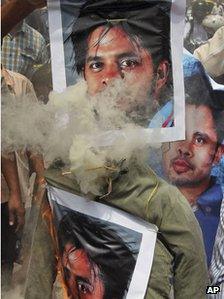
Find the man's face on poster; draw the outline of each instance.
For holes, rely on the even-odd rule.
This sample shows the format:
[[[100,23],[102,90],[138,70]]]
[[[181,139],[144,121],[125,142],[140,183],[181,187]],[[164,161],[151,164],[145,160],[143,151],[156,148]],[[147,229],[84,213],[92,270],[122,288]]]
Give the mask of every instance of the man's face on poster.
[[[98,266],[93,262],[91,262],[85,250],[83,249],[77,249],[74,244],[68,242],[65,246],[62,259],[62,264],[67,274],[66,277],[67,277],[66,282],[72,299],[104,299],[104,286],[103,282],[100,277],[100,271]]]
[[[198,106],[186,104],[186,140],[180,141],[172,142],[163,146],[163,164],[165,173],[169,180],[169,181],[178,186],[194,186],[209,180],[212,166],[214,162],[218,161],[220,157],[220,152],[217,148],[217,136],[214,119],[210,108],[203,105]]]
[[[152,94],[156,94],[159,89],[166,83],[167,77],[167,64],[165,61],[160,67],[160,73],[163,73],[162,80],[159,80],[154,69],[152,58],[148,50],[141,46],[140,40],[131,38],[121,27],[117,26],[110,28],[105,28],[104,26],[100,26],[91,33],[88,38],[88,47],[84,71],[84,77],[87,82],[88,90],[89,95],[93,96],[109,87],[116,80],[120,79],[123,88],[126,93],[132,92],[133,96],[135,100],[131,101],[129,96],[124,96],[117,100],[117,104],[118,108],[124,111],[129,112],[136,110],[142,111],[152,104]]]

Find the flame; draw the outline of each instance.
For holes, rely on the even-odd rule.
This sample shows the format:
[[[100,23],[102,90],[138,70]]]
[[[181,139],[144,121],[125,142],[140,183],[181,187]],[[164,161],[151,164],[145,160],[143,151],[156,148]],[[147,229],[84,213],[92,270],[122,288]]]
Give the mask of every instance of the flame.
[[[53,221],[53,218],[52,211],[49,204],[47,200],[44,200],[42,208],[42,218],[45,222],[46,223],[50,234],[52,239],[53,244],[55,249],[56,269],[56,274],[57,272],[56,279],[58,280],[63,292],[63,299],[71,299],[71,298],[67,293],[67,288],[66,284],[64,280],[63,269],[59,253],[58,242],[57,236],[55,228]]]

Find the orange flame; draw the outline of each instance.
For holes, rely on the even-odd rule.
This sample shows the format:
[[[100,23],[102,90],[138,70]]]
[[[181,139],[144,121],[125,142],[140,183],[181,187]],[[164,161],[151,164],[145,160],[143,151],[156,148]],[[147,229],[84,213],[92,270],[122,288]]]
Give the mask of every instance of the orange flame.
[[[67,288],[66,284],[64,280],[63,269],[59,253],[58,241],[56,232],[55,227],[53,221],[53,217],[51,209],[49,204],[47,200],[44,200],[44,202],[42,208],[42,217],[45,222],[46,222],[49,232],[51,236],[52,240],[55,250],[56,268],[57,276],[56,276],[58,281],[61,286],[63,293],[63,298],[66,299],[70,299],[70,298],[67,294]]]

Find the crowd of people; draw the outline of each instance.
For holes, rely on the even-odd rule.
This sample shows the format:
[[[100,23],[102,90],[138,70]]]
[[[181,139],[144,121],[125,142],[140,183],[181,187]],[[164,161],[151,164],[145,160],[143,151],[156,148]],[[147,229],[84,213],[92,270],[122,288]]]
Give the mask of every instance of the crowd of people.
[[[220,292],[210,298],[224,298],[224,203],[223,199],[224,185],[224,129],[223,125],[224,113],[224,4],[218,0],[187,0],[183,63],[185,90],[186,136],[185,140],[164,143],[156,154],[157,166],[150,161],[155,153],[151,152],[148,164],[153,170],[139,169],[134,181],[122,171],[120,182],[115,180],[102,195],[107,194],[103,202],[113,205],[157,225],[160,233],[156,245],[154,261],[146,298],[206,298],[206,285],[220,286]],[[169,54],[164,50],[163,56],[158,58],[152,55],[144,32],[137,33],[122,20],[118,22],[100,22],[96,25],[80,29],[83,24],[89,24],[89,15],[84,8],[72,26],[70,39],[74,47],[74,66],[75,77],[70,80],[74,83],[78,74],[86,82],[88,95],[93,97],[107,89],[112,81],[116,79],[123,80],[127,86],[135,86],[140,92],[132,103],[122,100],[118,105],[133,121],[144,127],[171,127],[175,124],[171,98],[163,100],[164,95],[167,96],[171,81],[169,74],[171,64]],[[47,103],[49,93],[52,89],[52,80],[49,44],[49,28],[47,18],[47,8],[44,0],[25,0],[22,6],[19,0],[5,1],[2,5],[2,71],[1,82],[2,104],[12,98],[19,99],[28,94],[30,101]],[[1,257],[2,273],[2,290],[7,293],[13,286],[13,274],[16,269],[16,264],[22,263],[20,254],[23,226],[29,215],[30,208],[39,191],[47,182],[78,194],[81,192],[61,175],[61,168],[54,166],[44,174],[46,167],[43,156],[33,150],[23,149],[2,154],[2,186],[1,217],[2,229],[1,233],[2,253]],[[68,287],[69,298],[85,298],[85,290],[83,297],[78,296],[76,289],[70,286],[73,279],[71,273],[65,283]],[[74,272],[65,260],[62,252],[61,263],[67,272]],[[153,101],[154,110],[146,110],[149,94]],[[67,241],[65,227],[59,231],[59,238]],[[139,168],[139,164],[132,164],[129,173],[134,167]],[[20,13],[14,18],[10,18],[19,9]],[[66,250],[67,245],[63,243],[61,251]],[[128,196],[121,192],[128,188]],[[132,117],[133,111],[137,111],[137,116]],[[129,190],[138,190],[133,195]],[[95,266],[98,273],[101,267]],[[91,296],[87,298],[102,298]]]
[[[224,267],[223,260],[224,253],[223,232],[223,197],[224,183],[223,179],[224,167],[223,144],[223,133],[219,135],[223,120],[223,113],[219,117],[214,113],[214,109],[210,109],[213,115],[214,127],[217,133],[217,143],[214,156],[210,161],[213,163],[209,163],[209,157],[203,168],[203,159],[201,158],[201,170],[208,170],[209,185],[202,187],[203,180],[195,187],[195,182],[199,179],[203,172],[199,172],[195,177],[187,178],[184,174],[178,174],[178,169],[173,168],[173,174],[171,164],[176,162],[172,159],[172,145],[169,153],[163,155],[163,161],[167,160],[164,164],[165,172],[168,178],[172,182],[176,182],[178,187],[192,205],[195,215],[198,220],[202,230],[208,264],[212,281],[222,286],[223,284]],[[188,1],[186,16],[185,34],[184,43],[185,48],[195,56],[203,65],[207,74],[217,83],[224,84],[224,67],[223,63],[224,59],[224,6],[223,1],[202,1]],[[178,142],[173,144],[179,157],[185,153],[186,161],[191,162],[196,156],[196,151],[189,145],[194,143],[193,128],[190,124],[189,131],[189,143],[187,140],[179,145]],[[215,93],[213,99],[219,102],[219,110],[223,111],[223,97]],[[199,137],[203,137],[198,144],[198,148],[202,149],[202,143],[208,143],[201,134]],[[203,118],[199,123],[200,114],[198,109],[197,119],[198,119],[197,131],[203,123]],[[208,135],[209,130],[207,126],[204,130]],[[185,167],[191,167],[191,163],[186,163]],[[188,132],[187,119],[186,121],[186,132]],[[223,296],[223,291],[221,291],[220,298]],[[212,151],[207,151],[208,155]],[[172,161],[169,166],[168,161]],[[201,152],[200,157],[204,156]],[[192,120],[189,119],[189,125]],[[208,119],[208,116],[204,119]]]
[[[223,83],[223,46],[222,39],[223,41],[224,11],[223,1],[215,1],[211,0],[205,1],[190,1],[187,8],[186,16],[186,20],[184,41],[184,45],[187,50],[191,52],[194,56],[200,60],[205,68],[207,73],[218,82]]]
[[[43,176],[44,166],[43,157],[35,152],[30,151],[25,148],[8,154],[2,153],[1,199],[1,208],[2,230],[1,240],[2,242],[2,254],[1,258],[2,270],[2,290],[8,290],[10,287],[14,262],[21,263],[20,255],[22,232],[25,220],[25,214],[27,219],[30,209],[32,203],[32,199],[38,189],[45,181]],[[45,88],[44,94],[40,88],[34,85],[39,83],[40,71],[43,67],[49,64],[50,58],[49,49],[47,42],[49,43],[47,24],[43,18],[39,17],[36,23],[29,25],[29,19],[22,19],[4,36],[2,36],[1,67],[1,84],[2,106],[4,102],[12,97],[19,101],[24,96],[28,95],[30,102],[45,101],[50,90],[51,86],[51,80],[49,75],[49,80],[44,82],[42,89]],[[46,7],[33,12],[32,21],[36,15],[42,12],[48,13]],[[9,1],[4,1],[2,5],[7,5]],[[42,29],[36,26],[42,24]]]

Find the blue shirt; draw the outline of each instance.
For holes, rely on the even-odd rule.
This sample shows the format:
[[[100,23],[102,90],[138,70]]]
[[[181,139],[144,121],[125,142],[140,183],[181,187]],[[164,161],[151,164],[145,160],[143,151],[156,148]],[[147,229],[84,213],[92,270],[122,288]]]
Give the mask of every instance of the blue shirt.
[[[195,211],[195,215],[200,225],[202,231],[205,248],[207,258],[207,262],[208,266],[210,266],[213,249],[214,244],[217,230],[219,224],[220,216],[220,210],[223,197],[221,186],[215,182],[215,178],[213,176],[212,179],[213,183],[211,187],[201,194],[197,200],[197,210]]]
[[[165,104],[153,117],[148,127],[151,128],[157,128],[168,127],[172,127],[173,125],[174,120],[173,117],[173,103],[171,100]]]

